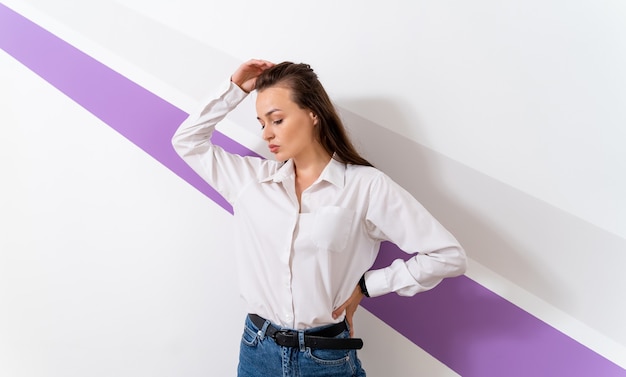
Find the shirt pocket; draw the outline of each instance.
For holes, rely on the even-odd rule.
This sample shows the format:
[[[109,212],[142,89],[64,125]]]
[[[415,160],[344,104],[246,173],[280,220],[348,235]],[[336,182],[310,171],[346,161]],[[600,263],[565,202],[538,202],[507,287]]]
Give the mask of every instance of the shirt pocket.
[[[311,234],[313,243],[320,249],[334,251],[341,251],[346,248],[349,238],[355,214],[352,210],[344,208],[331,206],[321,207],[315,212],[313,225]]]

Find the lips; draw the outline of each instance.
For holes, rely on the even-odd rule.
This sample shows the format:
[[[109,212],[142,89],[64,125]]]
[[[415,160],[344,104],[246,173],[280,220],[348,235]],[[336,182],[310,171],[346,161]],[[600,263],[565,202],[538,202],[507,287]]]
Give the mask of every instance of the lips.
[[[270,144],[268,147],[271,153],[277,153],[277,152],[279,148],[279,146],[278,145]]]

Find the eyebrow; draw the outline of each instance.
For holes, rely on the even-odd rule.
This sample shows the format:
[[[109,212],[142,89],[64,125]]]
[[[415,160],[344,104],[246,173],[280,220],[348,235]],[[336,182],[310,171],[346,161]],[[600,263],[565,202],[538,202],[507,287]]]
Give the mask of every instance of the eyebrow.
[[[272,113],[276,112],[281,111],[281,109],[275,108],[273,109],[272,109],[265,113],[266,118],[267,117],[271,115]],[[260,117],[257,116],[257,119],[260,120]]]

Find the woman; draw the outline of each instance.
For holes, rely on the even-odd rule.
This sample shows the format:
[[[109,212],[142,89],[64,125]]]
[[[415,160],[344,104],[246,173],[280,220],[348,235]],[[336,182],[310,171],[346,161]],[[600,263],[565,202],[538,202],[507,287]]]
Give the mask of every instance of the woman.
[[[363,344],[353,337],[353,315],[364,295],[373,297],[392,292],[408,296],[432,288],[444,278],[463,274],[466,264],[465,253],[453,236],[424,209],[412,196],[358,154],[349,140],[336,111],[314,72],[308,65],[286,62],[275,65],[265,60],[249,60],[236,70],[226,88],[196,114],[192,114],[178,129],[172,142],[178,154],[233,205],[237,228],[241,230],[237,252],[241,293],[248,309],[240,350],[238,376],[366,376],[355,353]],[[230,154],[209,142],[215,126],[251,92],[257,90],[256,110],[263,137],[276,161]],[[377,255],[381,241],[389,240],[408,253],[416,253],[408,261],[396,260],[386,268],[369,271]]]

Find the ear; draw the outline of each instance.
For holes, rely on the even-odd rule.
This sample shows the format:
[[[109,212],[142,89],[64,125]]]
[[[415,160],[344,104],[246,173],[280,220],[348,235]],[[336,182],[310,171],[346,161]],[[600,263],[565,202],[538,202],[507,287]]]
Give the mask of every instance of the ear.
[[[313,124],[316,125],[318,124],[318,119],[317,115],[312,112],[309,113],[312,120],[313,120]]]

